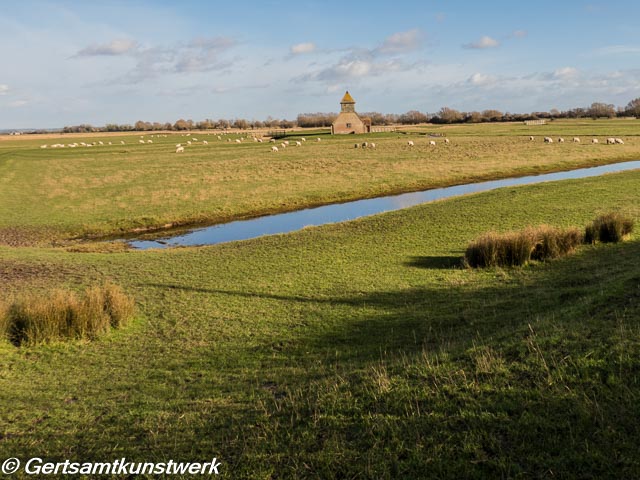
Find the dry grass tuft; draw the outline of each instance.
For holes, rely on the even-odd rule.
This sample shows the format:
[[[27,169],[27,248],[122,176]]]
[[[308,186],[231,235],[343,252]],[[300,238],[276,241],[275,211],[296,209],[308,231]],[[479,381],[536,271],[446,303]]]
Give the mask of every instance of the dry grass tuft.
[[[87,288],[80,299],[74,292],[58,289],[52,291],[45,295],[31,293],[23,295],[12,302],[0,302],[0,335],[16,345],[34,345],[70,339],[94,339],[109,332],[111,327],[117,328],[124,325],[134,314],[134,300],[125,294],[119,285],[106,284],[102,286],[94,286]]]
[[[633,219],[615,212],[604,214],[599,216],[585,228],[584,242],[588,244],[593,244],[598,242],[609,243],[616,243],[621,241],[633,231],[634,225]]]

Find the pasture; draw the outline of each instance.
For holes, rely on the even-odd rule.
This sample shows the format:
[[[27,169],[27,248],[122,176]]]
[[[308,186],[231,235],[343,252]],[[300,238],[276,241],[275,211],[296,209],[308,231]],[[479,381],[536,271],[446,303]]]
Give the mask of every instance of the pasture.
[[[0,300],[22,292],[40,292],[56,286],[79,292],[89,285],[108,281],[119,285],[136,300],[137,314],[130,324],[96,340],[17,347],[0,339],[0,444],[4,457],[90,460],[187,461],[217,456],[224,478],[396,478],[603,477],[634,478],[640,476],[637,448],[640,384],[640,242],[636,233],[623,244],[581,246],[574,255],[521,268],[466,269],[459,263],[469,242],[488,230],[501,232],[545,224],[557,227],[584,226],[598,214],[615,210],[640,221],[640,171],[510,188],[428,204],[345,223],[208,247],[131,252],[107,243],[80,245],[70,242],[72,236],[106,235],[169,223],[218,221],[316,204],[441,185],[640,158],[636,123],[593,122],[594,137],[624,137],[626,145],[542,144],[543,135],[586,136],[581,124],[553,123],[531,143],[518,125],[444,127],[452,144],[429,147],[427,136],[390,134],[325,138],[271,154],[269,143],[210,141],[175,154],[175,144],[186,142],[178,133],[139,145],[139,135],[94,136],[90,141],[126,141],[126,145],[51,150],[38,148],[59,139],[0,140],[0,224],[5,236],[0,244]],[[354,142],[374,140],[377,149],[353,149]]]
[[[188,136],[175,133],[160,137],[145,135],[153,144],[140,144],[140,135],[116,135],[27,138],[0,141],[0,243],[17,245],[58,242],[74,237],[96,237],[170,226],[215,223],[318,205],[482,180],[546,172],[640,158],[640,139],[636,120],[584,122],[554,122],[550,125],[531,127],[515,124],[416,127],[411,132],[446,134],[452,143],[445,145],[441,139],[411,134],[388,133],[363,136],[322,136],[321,142],[303,132],[290,137],[292,145],[272,154],[270,143],[257,143],[248,138],[239,144],[235,142],[241,135],[216,136],[198,132]],[[583,136],[583,142],[546,145],[541,140],[546,135]],[[612,135],[626,139],[625,145],[593,145],[588,142],[592,136],[601,140]],[[80,143],[104,142],[94,147],[40,149],[41,145]],[[376,149],[353,149],[354,143],[375,141]],[[296,148],[293,141],[304,135],[310,138]],[[175,154],[178,142],[185,146],[185,153]],[[529,134],[536,134],[536,141],[528,141]],[[200,141],[185,145],[193,136]],[[437,146],[429,146],[429,140],[436,140]],[[407,145],[408,139],[415,143],[414,148]]]

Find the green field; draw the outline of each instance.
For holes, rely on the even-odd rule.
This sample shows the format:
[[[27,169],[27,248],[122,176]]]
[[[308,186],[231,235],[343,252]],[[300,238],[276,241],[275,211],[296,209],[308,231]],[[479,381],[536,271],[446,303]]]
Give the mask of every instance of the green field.
[[[270,144],[246,140],[241,144],[225,142],[226,138],[236,139],[238,135],[229,135],[218,140],[215,134],[193,133],[201,142],[187,147],[184,154],[175,154],[175,145],[190,138],[175,134],[153,139],[153,144],[139,144],[139,135],[0,140],[0,243],[19,245],[67,240],[74,237],[116,235],[137,230],[179,225],[214,223],[328,203],[489,179],[559,170],[640,158],[640,129],[636,120],[554,122],[550,125],[530,127],[514,124],[417,127],[410,131],[447,134],[452,144],[429,147],[427,137],[398,134],[376,134],[365,136],[323,136],[319,143],[312,136],[299,148],[292,146],[277,153],[270,153]],[[104,141],[105,145],[89,148],[39,149],[42,144],[80,142]],[[623,137],[626,145],[591,145],[590,139],[597,136],[601,142],[608,136]],[[542,135],[567,136],[568,143],[544,145]],[[376,141],[376,150],[353,149],[354,142]],[[569,142],[574,135],[582,135],[581,145]],[[538,136],[535,142],[528,141],[529,133]],[[409,138],[416,144],[412,149],[406,145]]]
[[[43,245],[75,234],[104,233],[187,219],[214,220],[429,185],[629,159],[638,159],[640,140],[633,132],[634,123],[596,122],[594,135],[624,137],[624,146],[528,143],[518,126],[503,136],[503,125],[450,129],[451,145],[429,150],[418,135],[414,152],[404,148],[407,136],[379,135],[376,152],[351,149],[355,137],[328,139],[271,155],[268,144],[196,146],[181,157],[173,153],[176,136],[148,145],[87,151],[43,151],[31,140],[0,142],[1,224],[22,247],[0,245],[0,297],[59,286],[75,290],[109,279],[137,298],[138,315],[130,325],[96,341],[22,347],[0,342],[0,449],[4,457],[90,460],[201,461],[219,458],[225,478],[639,478],[637,444],[640,432],[640,247],[637,232],[624,244],[584,246],[573,256],[521,268],[476,270],[461,268],[460,260],[468,242],[487,230],[507,231],[532,225],[583,226],[601,212],[620,211],[640,222],[640,171],[506,189],[429,204],[346,223],[306,229],[300,232],[208,247],[108,253],[106,246],[82,254],[77,245]],[[553,122],[559,136],[583,126]],[[49,184],[55,196],[40,189]]]

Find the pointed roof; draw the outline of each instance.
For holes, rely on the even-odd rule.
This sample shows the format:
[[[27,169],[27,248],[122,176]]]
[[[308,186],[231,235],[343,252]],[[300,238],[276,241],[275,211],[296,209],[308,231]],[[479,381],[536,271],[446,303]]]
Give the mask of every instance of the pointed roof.
[[[346,92],[342,99],[340,103],[355,103],[355,101],[349,93],[347,90]]]

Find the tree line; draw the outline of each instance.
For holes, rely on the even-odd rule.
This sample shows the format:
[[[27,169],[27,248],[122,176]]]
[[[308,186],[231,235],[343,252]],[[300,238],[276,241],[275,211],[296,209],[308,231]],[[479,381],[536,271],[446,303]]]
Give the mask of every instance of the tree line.
[[[363,118],[368,118],[373,126],[396,125],[414,125],[424,123],[446,124],[457,123],[508,122],[543,119],[580,118],[602,118],[631,117],[640,118],[640,98],[636,98],[623,107],[617,107],[612,104],[594,102],[588,107],[581,107],[563,111],[552,109],[547,112],[515,113],[503,112],[494,109],[466,112],[443,106],[438,112],[431,114],[414,110],[399,114],[385,114],[378,112],[366,112],[358,114]],[[265,128],[282,129],[297,127],[310,128],[329,127],[338,115],[337,113],[325,113],[318,112],[298,114],[296,120],[278,119],[269,117],[265,120],[227,119],[208,119],[197,121],[180,119],[173,123],[148,122],[140,120],[131,125],[127,124],[108,124],[102,128],[86,124],[64,127],[63,133],[150,131],[173,131],[225,129],[261,129]]]

